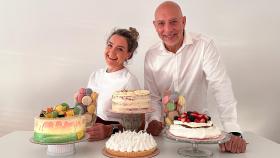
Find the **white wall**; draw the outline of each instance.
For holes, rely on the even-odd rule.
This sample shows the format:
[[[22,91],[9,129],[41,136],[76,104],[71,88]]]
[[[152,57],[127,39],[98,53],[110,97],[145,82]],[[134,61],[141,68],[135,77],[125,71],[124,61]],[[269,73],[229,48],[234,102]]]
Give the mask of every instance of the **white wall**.
[[[103,55],[105,40],[114,27],[136,27],[140,33],[140,45],[137,54],[129,66],[143,84],[143,63],[145,52],[152,44],[159,40],[152,24],[154,8],[162,1],[143,0],[139,1],[123,0],[90,0],[86,1],[62,0],[0,0],[0,97],[0,127],[2,134],[15,130],[32,130],[33,124],[33,117],[38,114],[41,108],[65,101],[73,105],[72,95],[78,88],[86,86],[90,73],[104,66]],[[280,142],[279,109],[280,78],[279,67],[280,51],[277,35],[279,36],[280,20],[279,2],[275,0],[266,1],[244,0],[227,1],[221,0],[182,0],[177,2],[181,5],[183,12],[187,17],[187,31],[201,32],[212,37],[219,48],[233,83],[235,94],[239,102],[238,106],[239,122],[244,130],[249,130],[275,141]],[[215,104],[212,97],[208,97],[212,107]]]

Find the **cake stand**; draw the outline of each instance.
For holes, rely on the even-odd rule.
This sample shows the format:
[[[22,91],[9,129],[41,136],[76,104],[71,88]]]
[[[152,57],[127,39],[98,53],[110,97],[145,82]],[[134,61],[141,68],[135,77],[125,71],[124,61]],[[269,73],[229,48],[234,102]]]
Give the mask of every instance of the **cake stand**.
[[[89,135],[87,133],[84,138],[80,140],[72,141],[64,143],[44,143],[35,141],[33,137],[31,139],[30,137],[30,142],[35,144],[46,145],[47,145],[47,149],[46,151],[47,155],[52,156],[67,156],[72,155],[76,152],[75,143],[77,143],[85,141],[89,138]]]
[[[138,131],[142,124],[142,121],[145,121],[142,116],[146,114],[146,113],[150,113],[156,111],[152,108],[148,108],[150,109],[138,109],[127,111],[122,112],[114,111],[111,109],[108,111],[111,113],[118,114],[122,115],[120,116],[121,120],[121,123],[125,130],[129,130],[134,131],[132,130]]]
[[[225,132],[222,132],[220,136],[216,138],[204,139],[194,139],[186,138],[175,136],[170,133],[168,129],[170,129],[167,127],[164,129],[163,136],[171,140],[174,140],[179,142],[190,143],[192,144],[192,147],[183,147],[178,149],[177,152],[180,155],[186,157],[202,157],[204,158],[213,156],[213,152],[208,150],[198,148],[198,144],[219,144],[224,143],[230,140],[231,136],[231,135]]]

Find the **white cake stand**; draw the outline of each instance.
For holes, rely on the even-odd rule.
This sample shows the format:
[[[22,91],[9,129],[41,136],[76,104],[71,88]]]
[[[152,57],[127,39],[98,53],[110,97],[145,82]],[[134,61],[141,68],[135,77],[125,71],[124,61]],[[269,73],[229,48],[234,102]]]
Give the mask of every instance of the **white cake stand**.
[[[180,155],[186,157],[201,157],[199,158],[213,157],[213,152],[205,149],[200,149],[198,148],[198,144],[218,144],[226,142],[231,139],[231,135],[225,132],[221,132],[223,133],[218,137],[217,138],[205,139],[192,139],[175,136],[170,133],[168,129],[170,128],[166,127],[164,130],[163,135],[167,138],[171,140],[174,140],[179,142],[190,143],[192,144],[192,147],[183,147],[178,149],[177,152]]]
[[[142,123],[142,115],[148,113],[150,113],[156,111],[152,108],[148,108],[150,109],[138,109],[127,111],[120,112],[116,111],[114,111],[111,109],[110,108],[109,112],[115,114],[120,114],[121,122],[121,123],[125,130],[129,130],[133,131],[134,130],[136,131],[141,127]]]
[[[47,145],[47,149],[46,151],[47,155],[52,156],[67,156],[72,155],[76,152],[75,143],[77,143],[85,141],[89,138],[89,135],[87,133],[84,138],[80,140],[74,141],[63,143],[44,143],[35,141],[33,137],[31,139],[30,137],[30,142],[35,143],[33,144]]]

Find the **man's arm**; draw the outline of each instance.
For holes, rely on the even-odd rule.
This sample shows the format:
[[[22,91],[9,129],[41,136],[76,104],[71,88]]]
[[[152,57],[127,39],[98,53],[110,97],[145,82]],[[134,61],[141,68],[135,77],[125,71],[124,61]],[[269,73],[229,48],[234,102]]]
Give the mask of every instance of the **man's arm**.
[[[155,111],[149,115],[145,115],[148,117],[149,117],[148,122],[147,132],[152,134],[153,135],[159,135],[162,129],[161,116],[162,111],[161,102],[161,96],[156,85],[155,79],[153,73],[152,65],[150,60],[148,56],[146,55],[145,59],[144,68],[144,88],[150,91],[151,97],[151,104]]]
[[[237,115],[236,106],[237,102],[234,96],[232,88],[230,79],[226,72],[225,68],[218,53],[213,41],[211,41],[206,49],[205,53],[204,54],[203,67],[206,77],[207,80],[210,86],[212,87],[217,104],[220,119],[225,131],[230,132],[241,132],[239,125],[237,123]]]

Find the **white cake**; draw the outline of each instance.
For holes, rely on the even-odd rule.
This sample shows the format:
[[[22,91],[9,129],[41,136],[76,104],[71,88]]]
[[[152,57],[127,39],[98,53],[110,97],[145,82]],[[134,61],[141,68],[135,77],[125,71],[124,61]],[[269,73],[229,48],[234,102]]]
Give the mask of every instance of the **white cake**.
[[[112,135],[106,143],[105,150],[112,155],[116,156],[125,157],[137,157],[146,156],[152,154],[156,149],[157,145],[154,139],[151,135],[146,133],[142,131],[138,132],[138,133],[134,131],[123,131],[125,132],[116,133]]]
[[[126,112],[136,110],[142,110],[149,109],[150,107],[150,92],[146,90],[140,90],[130,91],[124,90],[122,91],[117,91],[113,93],[112,98],[112,111],[119,112]]]
[[[170,133],[176,136],[188,138],[204,139],[209,138],[215,138],[220,136],[221,135],[221,131],[215,126],[213,125],[211,121],[210,121],[206,123],[198,123],[192,122],[188,123],[175,120],[174,122],[175,123],[171,125],[169,131]]]
[[[221,133],[220,129],[215,126],[214,125],[211,120],[211,117],[210,117],[205,114],[201,114],[197,112],[193,112],[189,111],[189,112],[181,114],[182,115],[176,118],[175,117],[173,124],[170,125],[169,131],[172,135],[180,137],[195,139],[204,139],[215,138],[220,137]]]

